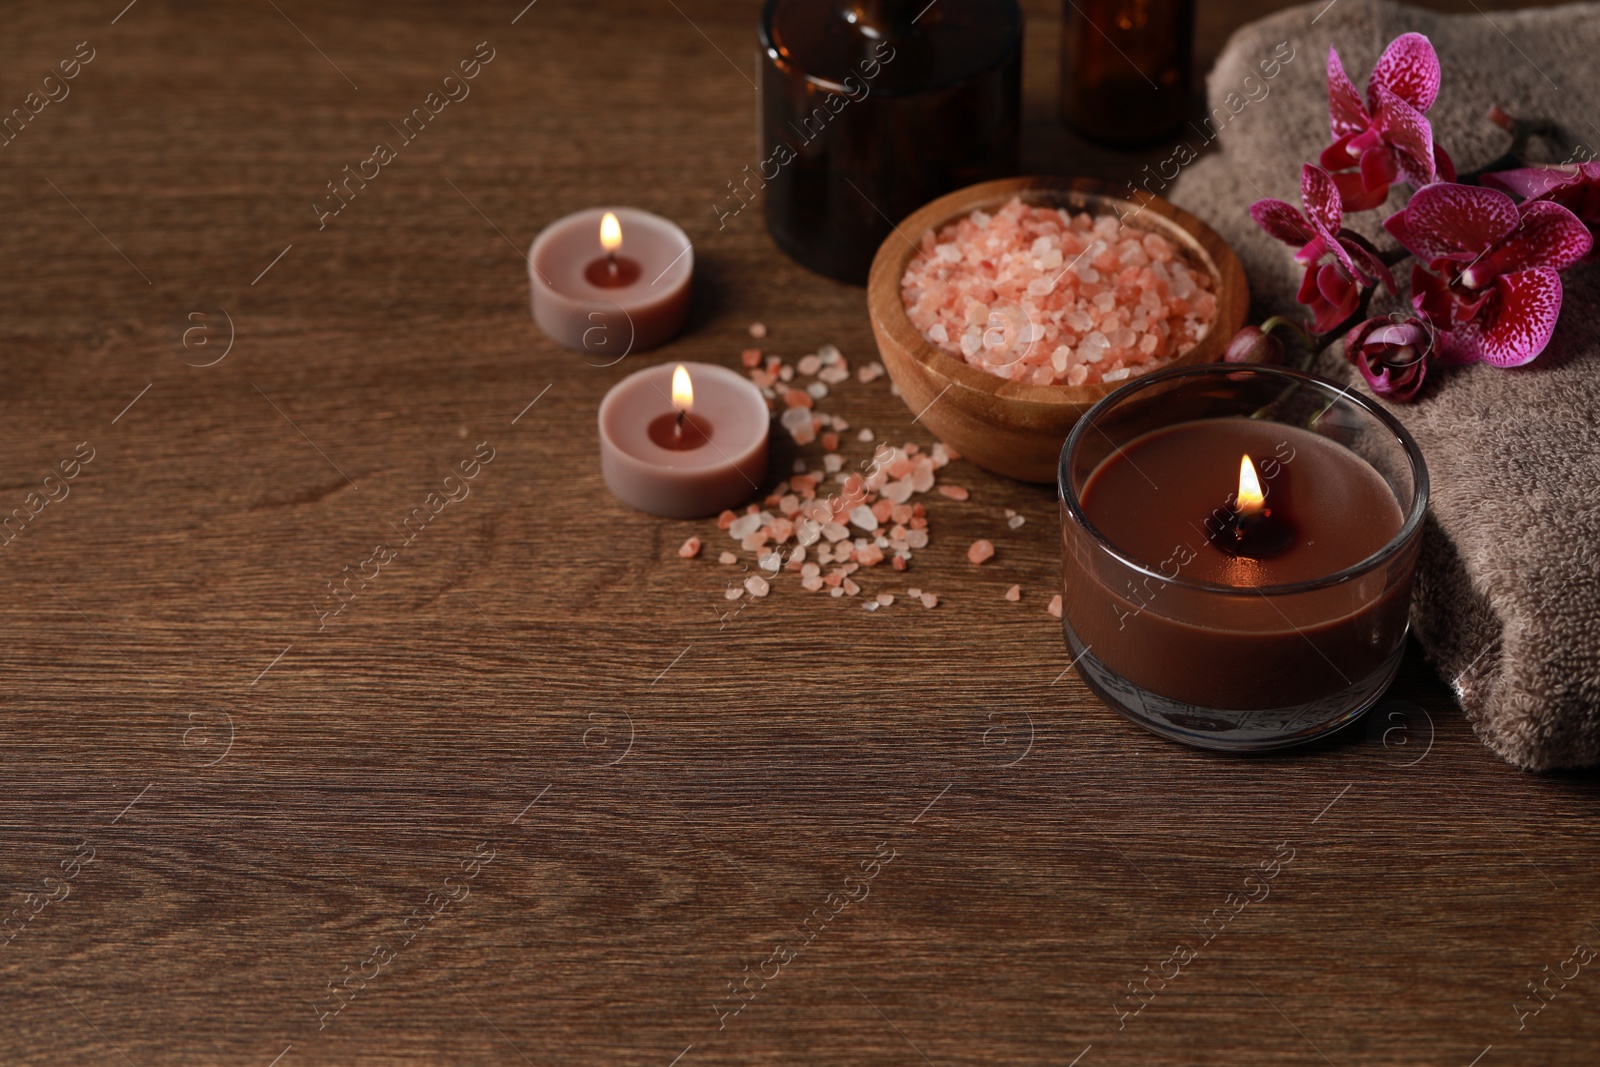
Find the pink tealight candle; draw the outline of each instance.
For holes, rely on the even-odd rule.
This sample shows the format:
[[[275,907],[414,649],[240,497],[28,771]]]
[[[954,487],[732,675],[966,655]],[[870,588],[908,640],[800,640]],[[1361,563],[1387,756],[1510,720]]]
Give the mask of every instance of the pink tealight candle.
[[[678,335],[687,317],[693,268],[693,249],[683,230],[665,218],[634,209],[618,208],[613,211],[594,209],[568,215],[547,226],[537,237],[528,254],[533,316],[540,327],[554,341],[574,350],[617,357],[657,347]]]
[[[770,413],[761,392],[740,374],[714,364],[662,364],[634,373],[611,388],[598,409],[602,473],[609,488],[624,502],[643,511],[670,518],[696,518],[714,515],[737,506],[758,493],[767,472]]]

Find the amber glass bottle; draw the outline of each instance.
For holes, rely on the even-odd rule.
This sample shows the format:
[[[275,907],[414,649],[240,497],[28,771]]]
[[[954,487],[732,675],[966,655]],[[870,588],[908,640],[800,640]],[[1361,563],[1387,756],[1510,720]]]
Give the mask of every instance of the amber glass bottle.
[[[1188,114],[1193,66],[1194,0],[1064,0],[1059,106],[1064,120],[1084,136],[1119,146],[1155,142],[1173,133]]]
[[[1019,129],[1022,17],[1015,0],[767,0],[758,29],[762,64],[760,187],[764,189],[766,225],[778,245],[799,263],[836,280],[863,285],[878,245],[893,232],[893,224],[932,199],[967,184],[1016,173]]]

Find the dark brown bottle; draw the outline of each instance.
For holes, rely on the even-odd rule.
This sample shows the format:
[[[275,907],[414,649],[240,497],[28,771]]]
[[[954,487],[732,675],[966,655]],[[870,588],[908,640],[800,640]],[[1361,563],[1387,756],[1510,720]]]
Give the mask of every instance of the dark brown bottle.
[[[1116,145],[1137,145],[1160,140],[1174,132],[1187,116],[1193,71],[1194,0],[1064,0],[1059,106],[1063,120],[1086,137]]]
[[[1023,16],[1014,0],[767,0],[758,30],[762,55],[762,159],[756,186],[764,188],[766,225],[777,244],[800,264],[836,280],[864,285],[874,253],[898,221],[937,196],[970,184],[1017,173]]]

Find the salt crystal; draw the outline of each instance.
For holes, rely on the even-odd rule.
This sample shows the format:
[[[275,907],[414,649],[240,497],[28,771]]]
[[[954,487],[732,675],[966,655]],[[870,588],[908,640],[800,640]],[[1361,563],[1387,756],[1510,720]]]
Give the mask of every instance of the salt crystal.
[[[829,392],[828,386],[820,380],[809,384],[806,388],[806,392],[812,397],[819,400],[825,398]]]
[[[751,575],[744,581],[744,587],[754,597],[766,597],[770,590],[770,584],[766,579],[758,575]]]
[[[1022,515],[1012,515],[1008,520],[1008,526],[1013,530],[1018,529],[1025,524],[1026,520]]]
[[[991,542],[985,539],[979,539],[970,546],[967,553],[969,561],[975,564],[981,564],[995,555],[995,549]]]
[[[853,596],[857,595],[860,591],[860,586],[847,578],[841,583],[841,587],[846,595]]]
[[[768,332],[767,327],[758,321],[750,325],[748,330],[749,334],[752,338],[759,339],[765,338]]]
[[[864,442],[872,442],[874,439],[873,431],[869,428],[863,428],[858,435],[858,440]]]
[[[822,365],[820,357],[814,354],[808,354],[797,360],[796,367],[799,373],[806,376],[815,376]]]
[[[695,558],[700,553],[702,542],[697,536],[691,536],[684,543],[678,551],[679,556],[683,558]]]
[[[834,586],[831,591],[831,595],[834,597],[843,597],[845,590],[840,586]]]
[[[927,546],[929,539],[928,531],[924,529],[914,529],[907,532],[906,541],[909,547],[915,549],[925,548]]]
[[[879,525],[879,520],[867,505],[859,505],[849,512],[850,523],[865,531],[875,531]]]
[[[879,593],[876,599],[878,603],[884,606],[889,606],[893,604],[895,599],[893,595],[888,593]]]
[[[931,609],[937,606],[939,601],[937,596],[927,593],[922,593],[919,599],[925,609]]]
[[[792,468],[795,473],[803,473],[807,470],[804,459],[796,458]]]
[[[790,382],[794,377],[794,368],[788,365],[784,365],[779,368],[778,377],[782,382]]]
[[[743,365],[747,368],[755,368],[759,367],[761,363],[762,353],[760,349],[753,348],[745,350],[741,353],[741,360]]]
[[[921,590],[917,588],[907,588],[907,596],[913,599],[918,599],[921,595]]]
[[[731,537],[737,540],[741,540],[753,534],[764,524],[760,513],[743,515],[730,524],[728,531]]]
[[[783,561],[781,555],[776,552],[769,551],[766,555],[762,556],[758,562],[759,568],[774,575],[783,567]]]
[[[1121,381],[1131,376],[1131,368],[1124,367],[1103,373],[1102,380],[1107,382]]]
[[[831,453],[823,457],[825,471],[828,473],[835,473],[841,470],[844,462],[844,457],[836,453]]]
[[[835,543],[840,541],[848,536],[848,529],[843,525],[836,522],[829,522],[822,527],[822,535],[830,542]]]
[[[849,379],[849,372],[847,368],[837,365],[825,367],[817,374],[819,381],[832,385],[839,384]]]
[[[963,501],[968,499],[970,495],[969,491],[965,488],[960,486],[949,484],[938,485],[938,491],[943,495],[951,499],[959,501]]]
[[[738,599],[743,596],[744,592],[743,587],[734,586],[736,587],[729,587],[725,589],[725,598],[730,601]]]
[[[833,365],[839,362],[842,357],[841,351],[834,345],[830,343],[824,345],[818,349],[818,355],[823,365]]]
[[[879,609],[880,605],[877,600],[871,600],[863,603],[864,610],[875,611]]]
[[[1056,618],[1061,618],[1062,614],[1062,594],[1056,594],[1049,603],[1047,610],[1050,615]]]
[[[731,565],[737,563],[737,557],[733,552],[727,551],[723,551],[719,556],[719,563],[726,565]]]
[[[823,588],[823,584],[821,576],[805,576],[801,583],[802,587],[808,591],[818,591]]]

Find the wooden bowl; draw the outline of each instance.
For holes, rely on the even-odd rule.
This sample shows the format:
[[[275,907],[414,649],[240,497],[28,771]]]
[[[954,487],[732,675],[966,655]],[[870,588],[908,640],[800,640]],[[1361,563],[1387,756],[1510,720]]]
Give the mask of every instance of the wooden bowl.
[[[1023,384],[971,365],[926,340],[908,318],[901,294],[901,281],[923,235],[977,209],[994,212],[1017,196],[1026,204],[1067,208],[1095,215],[1121,211],[1128,226],[1160,234],[1173,242],[1190,267],[1210,273],[1218,303],[1217,319],[1201,342],[1160,369],[1220,360],[1228,342],[1246,321],[1249,297],[1245,274],[1233,250],[1207,224],[1163,199],[1140,190],[1114,192],[1109,184],[1091,179],[1021,177],[976,184],[937,199],[908,217],[879,247],[867,281],[869,310],[881,358],[907,405],[944,442],[983,467],[1020,480],[1054,484],[1061,447],[1073,425],[1094,403],[1129,380],[1076,386]]]

